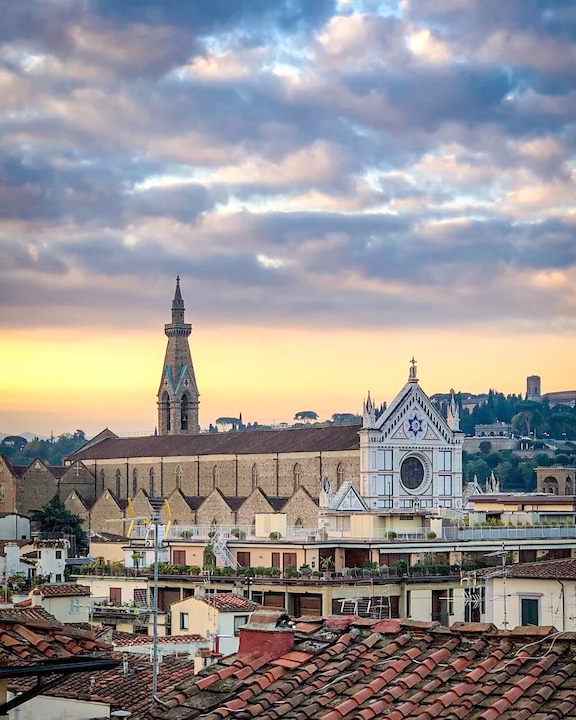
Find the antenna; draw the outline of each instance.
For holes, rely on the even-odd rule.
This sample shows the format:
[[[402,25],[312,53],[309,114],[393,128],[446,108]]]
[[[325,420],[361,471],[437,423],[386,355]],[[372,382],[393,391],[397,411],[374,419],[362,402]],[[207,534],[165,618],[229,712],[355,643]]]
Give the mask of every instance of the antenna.
[[[502,557],[502,569],[496,573],[485,576],[488,577],[492,577],[501,576],[503,580],[503,610],[504,618],[503,622],[504,630],[508,630],[507,611],[507,592],[506,588],[507,568],[507,552],[503,543],[501,550],[487,554],[486,557]]]

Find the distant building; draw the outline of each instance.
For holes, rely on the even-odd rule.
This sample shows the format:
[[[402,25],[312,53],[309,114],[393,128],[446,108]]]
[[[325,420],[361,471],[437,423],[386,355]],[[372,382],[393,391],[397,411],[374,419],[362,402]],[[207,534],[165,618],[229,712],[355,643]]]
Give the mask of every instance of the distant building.
[[[571,390],[559,391],[542,394],[541,389],[541,380],[540,376],[533,375],[526,378],[526,400],[537,402],[542,402],[546,401],[550,407],[561,405],[567,405],[572,407],[576,407],[576,390]]]

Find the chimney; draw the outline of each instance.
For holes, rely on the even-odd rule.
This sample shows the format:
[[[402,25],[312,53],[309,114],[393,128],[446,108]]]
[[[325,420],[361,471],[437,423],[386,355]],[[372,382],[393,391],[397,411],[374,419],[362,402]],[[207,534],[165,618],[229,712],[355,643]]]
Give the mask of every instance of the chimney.
[[[204,599],[206,595],[206,589],[205,585],[201,584],[203,585],[198,585],[194,587],[194,597],[198,599]]]
[[[255,652],[272,660],[276,659],[292,650],[294,642],[294,631],[292,622],[284,610],[272,609],[260,609],[253,612],[248,623],[239,629],[239,649],[237,655],[241,657]]]

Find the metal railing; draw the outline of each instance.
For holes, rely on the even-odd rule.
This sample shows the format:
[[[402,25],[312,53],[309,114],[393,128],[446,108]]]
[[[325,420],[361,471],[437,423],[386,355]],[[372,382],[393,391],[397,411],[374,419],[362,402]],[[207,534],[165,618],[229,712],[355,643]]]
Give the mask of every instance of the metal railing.
[[[221,539],[230,542],[247,539],[256,539],[255,527],[242,525],[232,526],[220,526],[180,525],[171,525],[168,534],[162,539],[169,540],[177,540],[181,539],[192,540],[206,540],[214,537],[217,532]],[[294,527],[286,529],[286,535],[282,534],[278,539],[305,540],[311,537],[315,538],[324,531],[317,528]],[[148,532],[148,525],[138,524],[133,527],[132,539],[145,539]],[[258,536],[260,540],[270,538]]]
[[[454,528],[448,527],[443,529],[443,539],[448,540],[517,540],[540,539],[556,539],[554,538],[576,539],[576,525],[564,525],[560,526],[489,527],[459,528]]]

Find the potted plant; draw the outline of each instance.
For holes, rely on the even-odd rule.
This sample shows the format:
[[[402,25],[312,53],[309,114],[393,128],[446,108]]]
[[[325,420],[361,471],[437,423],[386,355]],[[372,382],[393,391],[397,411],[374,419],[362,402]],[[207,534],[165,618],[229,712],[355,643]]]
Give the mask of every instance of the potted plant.
[[[324,579],[328,579],[330,576],[330,571],[334,569],[333,556],[328,556],[321,559],[320,562],[320,566],[324,573]]]

